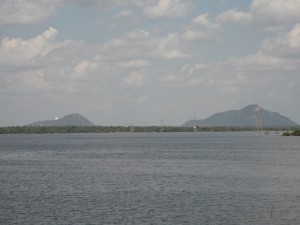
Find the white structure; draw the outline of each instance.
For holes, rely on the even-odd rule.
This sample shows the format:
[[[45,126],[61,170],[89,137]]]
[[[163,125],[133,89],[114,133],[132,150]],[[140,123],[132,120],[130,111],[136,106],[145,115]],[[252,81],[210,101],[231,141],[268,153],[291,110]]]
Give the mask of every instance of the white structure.
[[[262,110],[260,106],[257,103],[257,106],[255,110],[255,118],[254,116],[255,124],[256,136],[260,136],[264,135],[263,127],[262,125],[261,110]]]
[[[199,130],[199,126],[197,125],[198,126],[194,126],[193,129],[194,132],[198,132]]]

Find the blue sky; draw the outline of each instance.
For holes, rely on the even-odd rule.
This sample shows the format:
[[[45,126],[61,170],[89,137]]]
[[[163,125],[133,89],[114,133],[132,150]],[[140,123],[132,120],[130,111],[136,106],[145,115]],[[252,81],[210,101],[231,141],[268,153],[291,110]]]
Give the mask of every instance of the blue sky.
[[[300,83],[300,0],[198,0],[84,0],[2,0],[0,8],[0,36],[1,40],[0,53],[0,126],[24,125],[34,121],[50,119],[73,113],[80,113],[95,123],[101,125],[159,125],[163,123],[167,125],[180,125],[190,118],[205,118],[216,112],[242,108],[250,104],[259,104],[265,109],[278,112],[300,123],[299,87]]]

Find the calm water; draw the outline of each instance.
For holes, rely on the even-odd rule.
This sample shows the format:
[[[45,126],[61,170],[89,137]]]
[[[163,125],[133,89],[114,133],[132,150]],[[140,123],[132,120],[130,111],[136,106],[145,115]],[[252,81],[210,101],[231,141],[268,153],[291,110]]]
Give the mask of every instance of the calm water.
[[[300,138],[275,136],[255,137],[251,133],[240,132],[236,133],[210,133],[94,134],[0,135],[0,224],[40,225],[115,224],[181,224],[268,225],[300,225]]]

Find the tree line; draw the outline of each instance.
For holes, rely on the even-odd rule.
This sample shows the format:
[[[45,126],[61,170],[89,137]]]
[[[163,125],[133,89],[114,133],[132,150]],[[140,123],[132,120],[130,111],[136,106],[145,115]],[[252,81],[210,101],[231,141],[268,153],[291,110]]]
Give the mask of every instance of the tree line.
[[[289,131],[283,133],[283,136],[300,136],[300,129],[298,129],[291,132],[287,132]]]
[[[193,127],[171,126],[74,126],[52,127],[45,127],[43,126],[39,127],[17,126],[10,127],[0,127],[0,134],[32,134],[55,133],[96,133],[133,132],[214,132],[237,131],[255,131],[255,128],[251,127]],[[265,128],[265,131],[292,131],[294,132],[289,132],[289,135],[300,135],[300,131],[295,128],[289,127],[277,127],[275,128]],[[288,136],[287,132],[283,133]]]

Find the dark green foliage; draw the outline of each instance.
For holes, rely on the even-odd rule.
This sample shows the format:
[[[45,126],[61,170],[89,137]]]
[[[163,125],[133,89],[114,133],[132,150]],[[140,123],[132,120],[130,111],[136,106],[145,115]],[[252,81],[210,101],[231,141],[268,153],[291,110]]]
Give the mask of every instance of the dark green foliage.
[[[281,135],[286,136],[291,136],[291,132],[285,131],[287,132],[285,132]]]
[[[300,136],[300,130],[296,130],[292,132],[291,135],[294,136]]]
[[[284,131],[283,136],[300,136],[300,129],[296,129],[298,130],[295,130],[291,132],[285,132]]]
[[[0,127],[0,134],[23,134],[54,133],[102,133],[125,132],[181,132],[192,131],[192,128],[176,127],[164,127],[163,130],[160,126],[142,127],[138,126],[134,127],[126,126],[75,126],[53,127],[27,127]]]
[[[0,127],[0,134],[22,134],[57,133],[102,133],[125,132],[192,132],[194,131],[193,127],[171,126],[133,126],[135,127],[127,126],[71,126],[49,127],[42,126],[38,127],[34,127],[18,126],[16,127]],[[196,130],[199,132],[213,132],[236,131],[252,131],[255,129],[252,127],[200,127]],[[264,130],[268,131],[289,130],[295,130],[292,128],[282,128],[275,127],[277,128],[267,128]],[[290,134],[299,136],[300,132],[299,130],[296,130]],[[285,135],[289,135],[290,133],[285,132]]]

